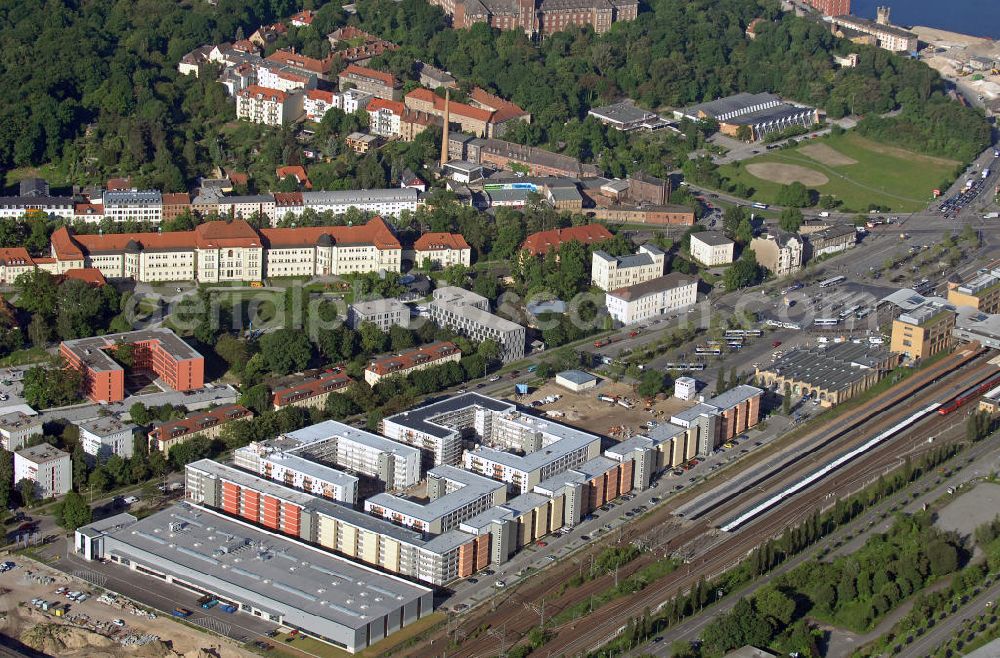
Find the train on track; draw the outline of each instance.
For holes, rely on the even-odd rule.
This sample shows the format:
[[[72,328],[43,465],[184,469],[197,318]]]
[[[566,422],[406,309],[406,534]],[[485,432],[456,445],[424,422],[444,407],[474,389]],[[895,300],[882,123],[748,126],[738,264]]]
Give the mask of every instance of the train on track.
[[[738,529],[766,511],[781,504],[787,500],[846,464],[929,416],[942,407],[941,403],[933,403],[909,416],[895,425],[878,434],[862,444],[848,451],[791,485],[766,499],[719,526],[724,532],[731,532]]]
[[[942,404],[938,411],[939,414],[944,415],[950,414],[962,406],[995,387],[1000,385],[1000,373],[999,373],[988,378],[982,382],[964,391],[948,401]]]

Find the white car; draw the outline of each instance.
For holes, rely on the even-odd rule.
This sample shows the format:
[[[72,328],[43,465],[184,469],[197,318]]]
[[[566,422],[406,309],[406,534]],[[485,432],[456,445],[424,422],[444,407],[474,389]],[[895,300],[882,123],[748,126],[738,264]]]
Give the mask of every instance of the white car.
[[[493,375],[495,376],[490,377],[488,381],[491,382],[495,382],[500,380],[502,378],[498,375]]]
[[[125,622],[121,619],[113,619],[111,623],[119,627],[123,627],[125,626]]]
[[[505,582],[501,580],[497,580],[494,585],[498,588],[502,588],[506,587],[506,583]]]

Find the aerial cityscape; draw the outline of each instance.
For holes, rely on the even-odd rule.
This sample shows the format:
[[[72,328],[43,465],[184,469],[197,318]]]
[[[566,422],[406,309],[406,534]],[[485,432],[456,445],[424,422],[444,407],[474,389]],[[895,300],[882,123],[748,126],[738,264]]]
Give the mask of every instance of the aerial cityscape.
[[[77,658],[397,657],[734,658],[1000,657],[1000,134],[1000,5],[955,1],[955,7],[856,0],[238,0],[19,1],[0,9],[0,76],[15,92],[0,111],[0,649],[6,656]]]

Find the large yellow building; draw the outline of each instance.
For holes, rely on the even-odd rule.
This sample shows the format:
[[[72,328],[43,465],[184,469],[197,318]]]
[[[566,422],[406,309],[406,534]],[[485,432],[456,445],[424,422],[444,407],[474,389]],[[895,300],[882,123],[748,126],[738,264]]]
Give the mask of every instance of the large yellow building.
[[[991,272],[985,272],[965,283],[948,290],[948,301],[958,306],[969,306],[983,313],[992,314],[1000,312],[1000,277]]]
[[[890,345],[891,351],[902,354],[912,362],[929,357],[950,347],[956,318],[955,309],[950,306],[930,302],[903,313],[893,321]]]

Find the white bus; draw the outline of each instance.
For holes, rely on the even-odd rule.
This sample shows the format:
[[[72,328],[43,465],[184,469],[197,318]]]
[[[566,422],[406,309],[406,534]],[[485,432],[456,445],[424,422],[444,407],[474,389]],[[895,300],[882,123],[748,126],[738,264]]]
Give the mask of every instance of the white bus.
[[[823,288],[833,286],[843,282],[846,280],[845,276],[836,276],[820,282],[819,287]]]
[[[763,203],[757,202],[755,202],[751,204],[753,208],[760,209],[767,209],[768,205]]]
[[[838,325],[840,321],[838,318],[818,318],[814,320],[814,326],[819,327],[833,327]]]
[[[854,305],[849,307],[840,313],[839,316],[840,320],[845,320],[857,311],[861,307],[858,305]]]
[[[696,354],[703,355],[713,355],[717,356],[721,355],[721,348],[717,347],[697,346],[695,350]]]
[[[760,330],[730,329],[725,331],[725,338],[729,339],[730,338],[759,337],[764,333]]]

